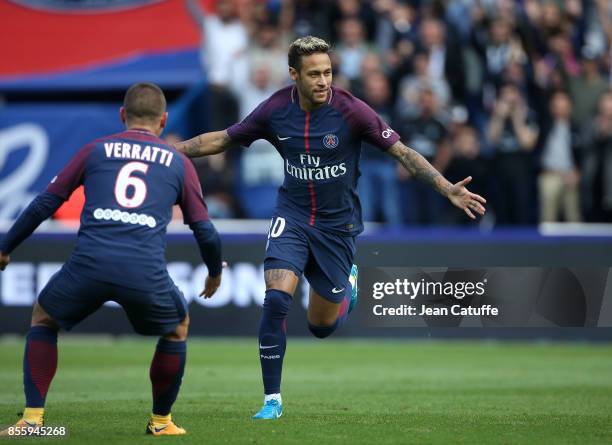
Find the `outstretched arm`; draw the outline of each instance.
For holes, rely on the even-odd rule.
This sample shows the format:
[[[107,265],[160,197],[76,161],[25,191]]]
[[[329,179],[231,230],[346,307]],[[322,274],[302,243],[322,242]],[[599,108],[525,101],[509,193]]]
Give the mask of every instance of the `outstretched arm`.
[[[68,200],[74,190],[82,184],[84,172],[89,155],[94,146],[90,144],[80,149],[77,153],[58,175],[52,180],[45,191],[37,196],[17,219],[0,244],[0,270],[3,270],[10,261],[9,254],[35,230],[43,221],[51,216],[57,211],[64,201]]]
[[[201,134],[191,139],[177,143],[174,146],[177,150],[189,157],[197,157],[221,153],[230,148],[238,146],[239,144],[232,142],[226,130]]]
[[[207,266],[209,273],[205,284],[205,288],[200,295],[206,298],[210,298],[216,291],[221,283],[222,266],[221,255],[221,243],[217,232],[209,217],[208,212],[196,171],[191,161],[183,156],[180,157],[184,160],[184,176],[179,204],[183,213],[184,218],[184,222],[190,226],[198,243],[202,259]]]
[[[468,177],[453,185],[447,180],[421,155],[412,149],[406,146],[399,140],[389,148],[388,153],[399,161],[410,173],[414,177],[429,185],[441,194],[446,197],[457,207],[462,209],[470,218],[475,219],[474,211],[481,215],[485,214],[485,209],[482,204],[487,203],[484,198],[476,194],[469,192],[465,186],[470,182],[472,178]]]
[[[199,294],[205,298],[210,298],[216,291],[221,283],[222,268],[223,264],[221,260],[221,242],[218,234],[214,226],[211,221],[201,221],[189,225],[192,230],[197,241],[201,256],[208,269],[208,277],[207,277],[204,290]]]
[[[29,237],[40,224],[56,212],[65,200],[56,194],[48,192],[43,192],[35,198],[14,223],[0,243],[0,270],[4,270],[10,261],[10,253],[22,243],[25,239]]]

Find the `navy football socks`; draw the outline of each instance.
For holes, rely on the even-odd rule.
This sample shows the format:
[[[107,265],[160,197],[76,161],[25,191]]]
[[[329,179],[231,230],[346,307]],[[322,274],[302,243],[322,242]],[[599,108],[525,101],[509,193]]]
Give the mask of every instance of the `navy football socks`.
[[[157,346],[156,351],[151,364],[150,373],[150,377],[152,385],[153,401],[153,414],[164,416],[170,414],[171,408],[177,397],[184,372],[186,357],[186,341],[170,341],[160,337]]]
[[[271,289],[266,291],[259,331],[259,346],[260,360],[265,394],[271,394],[280,393],[281,378],[283,361],[286,347],[286,320],[292,300],[292,296],[285,292],[275,289]]]
[[[35,326],[30,328],[26,338],[26,343],[23,364],[23,381],[27,408],[40,408],[44,407],[46,395],[57,368],[57,330],[44,326]]]
[[[340,319],[338,318],[335,323],[329,326],[320,326],[314,325],[308,322],[308,327],[310,331],[315,337],[320,338],[325,338],[332,334],[340,325]]]

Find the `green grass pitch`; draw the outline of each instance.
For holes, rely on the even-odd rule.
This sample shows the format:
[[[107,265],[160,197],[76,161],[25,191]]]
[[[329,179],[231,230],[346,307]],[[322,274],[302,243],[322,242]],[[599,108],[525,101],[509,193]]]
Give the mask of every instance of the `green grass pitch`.
[[[0,443],[148,444],[156,442],[188,444],[448,444],[612,444],[612,345],[535,343],[515,344],[484,342],[423,342],[371,340],[289,340],[283,381],[284,415],[279,421],[254,422],[249,418],[260,406],[262,398],[256,339],[190,339],[185,379],[173,413],[178,424],[188,429],[188,436],[177,438],[155,438],[143,435],[150,408],[149,364],[156,341],[148,339],[62,336],[58,370],[47,400],[47,424],[67,426],[71,432],[68,439],[0,439]],[[21,370],[22,340],[0,339],[0,424],[9,425],[22,407]]]

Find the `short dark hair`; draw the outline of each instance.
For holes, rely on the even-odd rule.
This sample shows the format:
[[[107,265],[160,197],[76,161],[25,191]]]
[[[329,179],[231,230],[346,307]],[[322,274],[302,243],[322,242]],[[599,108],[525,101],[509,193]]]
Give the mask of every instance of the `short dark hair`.
[[[295,40],[290,46],[288,54],[288,65],[293,68],[299,71],[301,67],[301,57],[317,53],[321,53],[328,54],[330,51],[330,44],[320,38],[309,35]]]
[[[166,110],[166,100],[163,92],[160,87],[155,84],[147,82],[131,85],[125,95],[123,104],[125,111],[127,121],[135,120],[140,121],[154,121],[160,118]]]

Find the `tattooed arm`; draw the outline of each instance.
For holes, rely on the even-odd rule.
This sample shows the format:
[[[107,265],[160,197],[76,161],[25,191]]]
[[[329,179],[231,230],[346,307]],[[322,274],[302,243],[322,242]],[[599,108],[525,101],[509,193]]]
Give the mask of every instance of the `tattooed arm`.
[[[240,145],[231,140],[226,130],[201,134],[191,139],[174,144],[175,148],[189,157],[197,157],[216,154],[223,152],[230,148]]]
[[[455,184],[451,183],[447,180],[421,155],[412,149],[406,146],[400,140],[389,148],[388,153],[399,161],[413,177],[427,184],[446,197],[457,207],[463,209],[470,218],[474,219],[475,217],[472,210],[482,215],[486,212],[482,204],[487,203],[484,198],[476,194],[469,192],[465,186],[470,182],[472,178],[468,177]]]
[[[387,152],[399,161],[408,172],[414,177],[433,187],[433,188],[444,196],[448,196],[449,190],[453,185],[443,177],[424,157],[414,150],[406,146],[401,141],[397,141]]]

